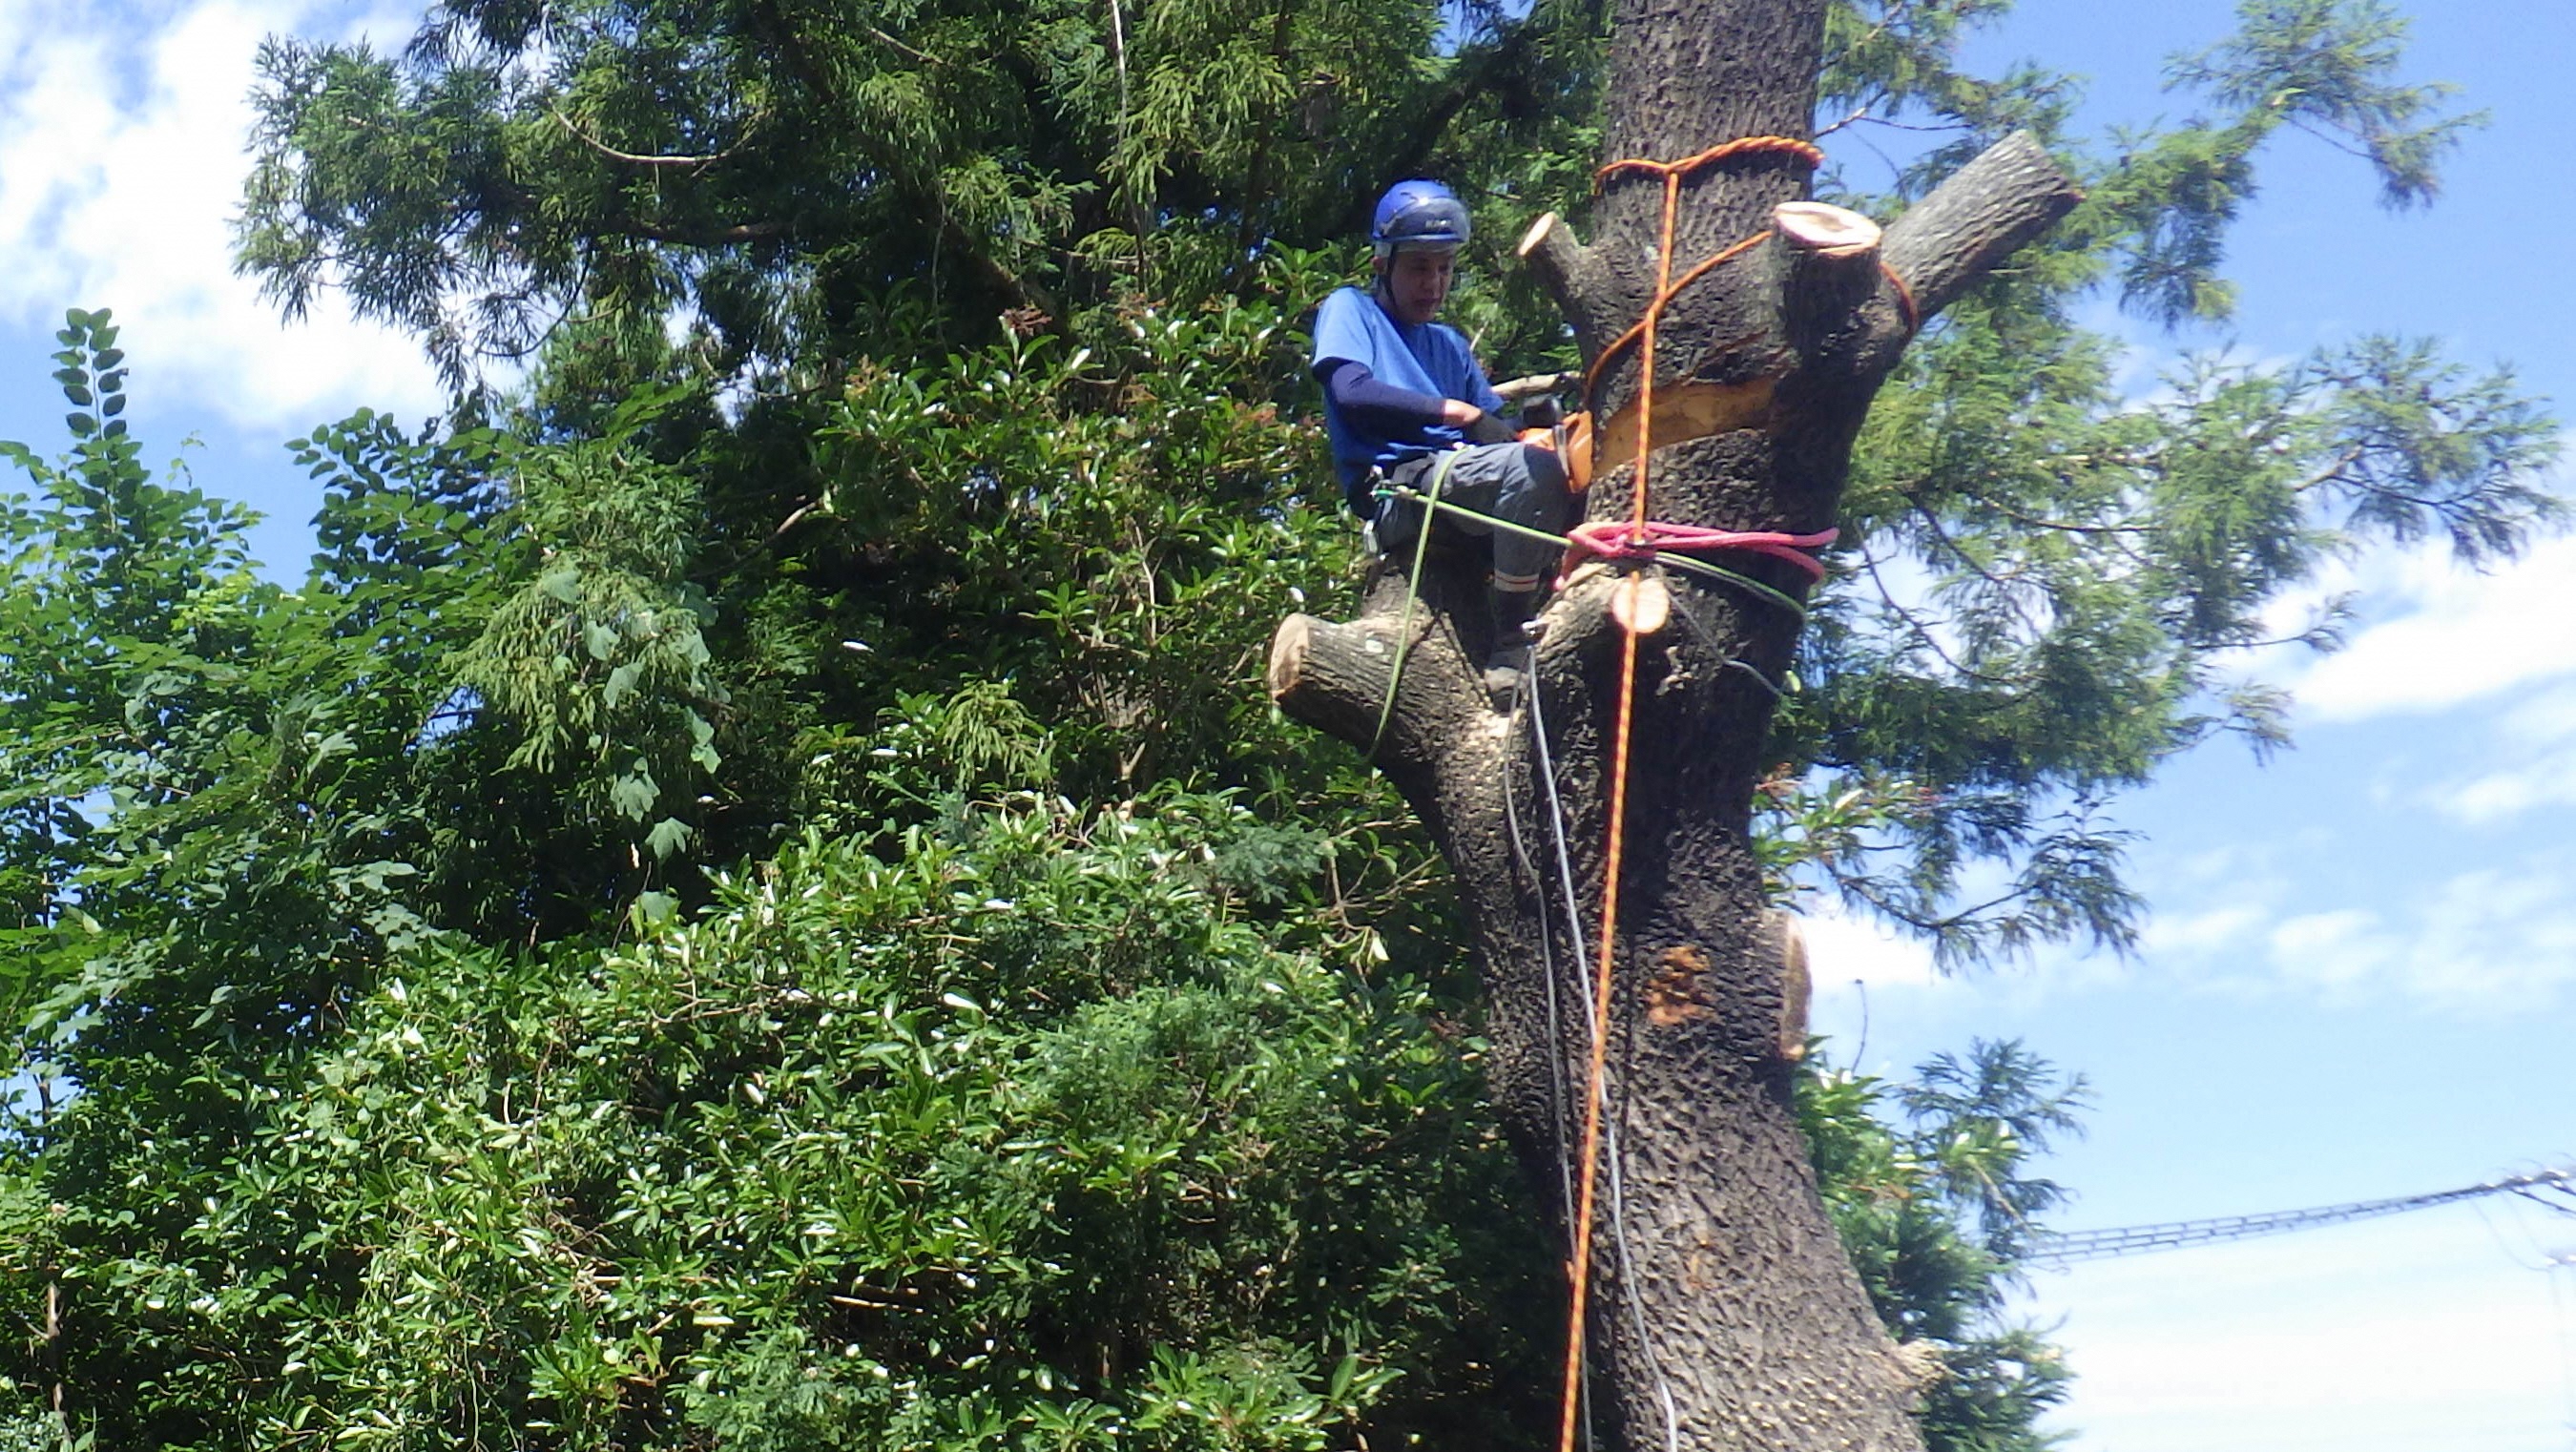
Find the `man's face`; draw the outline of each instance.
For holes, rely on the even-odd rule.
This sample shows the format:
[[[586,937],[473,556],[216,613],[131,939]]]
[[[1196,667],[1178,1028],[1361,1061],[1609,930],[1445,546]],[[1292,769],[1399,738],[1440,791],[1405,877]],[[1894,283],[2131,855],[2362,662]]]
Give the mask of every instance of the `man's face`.
[[[1453,282],[1454,251],[1410,248],[1401,250],[1383,264],[1382,271],[1389,308],[1402,323],[1417,326],[1432,321],[1442,308]]]

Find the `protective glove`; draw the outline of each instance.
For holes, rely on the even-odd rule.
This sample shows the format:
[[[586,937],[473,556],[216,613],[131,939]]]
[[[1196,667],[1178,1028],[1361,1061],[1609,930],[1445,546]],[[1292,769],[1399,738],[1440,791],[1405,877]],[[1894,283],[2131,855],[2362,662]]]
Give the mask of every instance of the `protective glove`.
[[[1517,432],[1510,423],[1493,413],[1480,411],[1476,419],[1464,429],[1467,440],[1478,445],[1509,442],[1517,438]]]

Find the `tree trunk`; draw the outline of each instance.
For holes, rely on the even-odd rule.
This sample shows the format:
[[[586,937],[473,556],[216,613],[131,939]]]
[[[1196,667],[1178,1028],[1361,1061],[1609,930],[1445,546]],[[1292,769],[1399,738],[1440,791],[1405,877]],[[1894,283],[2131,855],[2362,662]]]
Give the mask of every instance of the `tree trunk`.
[[[1616,735],[1630,628],[1638,635],[1602,1098],[1604,1122],[1585,1338],[1602,1433],[1633,1448],[1913,1448],[1918,1369],[1882,1333],[1819,1200],[1791,1102],[1791,1065],[1804,1029],[1806,975],[1765,903],[1747,832],[1764,739],[1800,621],[1754,591],[1650,563],[1595,560],[1573,571],[1544,614],[1530,699],[1497,713],[1470,666],[1484,648],[1482,542],[1436,540],[1404,643],[1403,582],[1383,579],[1352,624],[1292,616],[1274,640],[1270,688],[1289,714],[1373,752],[1434,835],[1455,872],[1489,995],[1492,1092],[1546,1200],[1575,1222]],[[1671,297],[1657,325],[1649,517],[1728,530],[1822,531],[1834,523],[1852,444],[1873,393],[1921,322],[2076,202],[2076,190],[2027,136],[2007,138],[1888,228],[1805,200],[1807,163],[1790,148],[1757,148],[1693,170],[1678,182],[1670,277],[1764,231],[1771,232]],[[1604,158],[1680,159],[1737,137],[1806,137],[1827,0],[1621,0]],[[1606,179],[1589,248],[1552,216],[1534,225],[1520,250],[1551,286],[1590,361],[1631,333],[1656,293],[1666,182],[1650,169],[1619,169]],[[1630,340],[1597,369],[1595,522],[1630,518],[1641,348]],[[1801,599],[1806,576],[1782,561],[1731,553],[1724,566]]]

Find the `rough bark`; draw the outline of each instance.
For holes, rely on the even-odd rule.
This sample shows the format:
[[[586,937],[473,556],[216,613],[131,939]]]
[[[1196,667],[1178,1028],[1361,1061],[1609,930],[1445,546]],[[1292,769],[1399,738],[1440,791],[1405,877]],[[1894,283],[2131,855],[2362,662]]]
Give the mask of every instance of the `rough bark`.
[[[1488,991],[1492,1090],[1523,1157],[1555,1206],[1579,1130],[1590,1043],[1584,1015],[1604,872],[1609,763],[1625,635],[1611,602],[1641,574],[1669,594],[1668,618],[1641,640],[1605,1084],[1608,1128],[1587,1335],[1603,1432],[1634,1448],[1912,1449],[1916,1367],[1884,1338],[1819,1200],[1791,1104],[1791,1070],[1805,1020],[1805,966],[1792,929],[1767,914],[1747,831],[1764,738],[1800,623],[1789,611],[1695,574],[1594,561],[1569,578],[1544,613],[1532,694],[1508,714],[1487,705],[1468,661],[1482,658],[1481,541],[1440,541],[1424,574],[1400,677],[1395,674],[1403,582],[1384,581],[1349,625],[1293,616],[1274,641],[1270,689],[1289,714],[1368,750],[1413,805],[1454,868]],[[1670,301],[1659,327],[1650,516],[1704,527],[1814,531],[1834,523],[1852,444],[1873,393],[1919,324],[2077,201],[2075,189],[2031,140],[2008,138],[1887,229],[1805,200],[1805,166],[1774,152],[1715,163],[1682,182],[1671,275],[1765,228],[1774,235]],[[1826,0],[1621,0],[1605,157],[1677,158],[1742,135],[1806,136]],[[1590,247],[1552,216],[1532,227],[1520,251],[1558,298],[1589,358],[1635,324],[1655,291],[1663,181],[1623,171],[1605,186]],[[1590,517],[1629,516],[1639,351],[1630,347],[1603,367],[1593,404],[1602,423]],[[1795,596],[1806,584],[1793,566],[1744,555],[1725,564]],[[1549,824],[1561,819],[1581,931],[1570,931]],[[1561,818],[1534,763],[1532,707],[1542,708]]]

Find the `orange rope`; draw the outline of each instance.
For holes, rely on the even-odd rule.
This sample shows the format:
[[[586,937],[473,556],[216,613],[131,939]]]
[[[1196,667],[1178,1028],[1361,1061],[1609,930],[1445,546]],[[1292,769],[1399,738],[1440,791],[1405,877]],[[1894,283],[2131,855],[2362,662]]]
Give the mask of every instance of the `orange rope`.
[[[1625,821],[1624,817],[1637,663],[1637,633],[1631,628],[1625,631],[1620,704],[1615,734],[1604,895],[1598,948],[1593,1021],[1572,1278],[1570,1319],[1559,1452],[1573,1452],[1580,1399],[1590,1265],[1609,1017],[1611,1009],[1613,957]]]
[[[1894,267],[1882,260],[1879,265],[1882,274],[1892,287],[1909,335],[1920,332],[1921,322],[1918,305],[1909,285]]]
[[[1638,654],[1638,632],[1623,622],[1624,646],[1618,711],[1613,747],[1603,898],[1600,920],[1580,1183],[1571,1272],[1571,1301],[1559,1452],[1574,1452],[1580,1399],[1610,1015]],[[1759,135],[1726,142],[1676,162],[1629,159],[1613,161],[1596,172],[1596,185],[1623,171],[1641,171],[1660,177],[1663,185],[1656,291],[1637,326],[1597,357],[1585,380],[1587,402],[1602,364],[1634,338],[1639,346],[1638,426],[1633,485],[1632,540],[1643,541],[1648,535],[1648,494],[1657,324],[1664,307],[1682,287],[1756,245],[1770,234],[1756,233],[1688,271],[1679,284],[1671,280],[1671,257],[1681,181],[1693,171],[1728,157],[1755,154],[1789,155],[1815,166],[1823,153],[1808,141]]]
[[[1609,164],[1596,172],[1596,185],[1621,170],[1642,170],[1662,175],[1666,186],[1665,229],[1660,251],[1670,250],[1671,221],[1680,180],[1698,168],[1732,156],[1751,153],[1788,154],[1813,166],[1822,160],[1822,151],[1809,143],[1790,138],[1764,136],[1724,143],[1673,164],[1626,158]],[[1597,391],[1602,374],[1617,357],[1646,334],[1672,299],[1713,270],[1772,237],[1767,229],[1748,236],[1695,266],[1667,286],[1660,284],[1641,321],[1600,350],[1585,372],[1582,395],[1588,408]],[[1878,267],[1890,285],[1909,335],[1921,326],[1918,304],[1906,279],[1882,259]],[[1659,270],[1669,264],[1659,256]]]
[[[1596,189],[1612,175],[1629,170],[1641,171],[1675,180],[1710,164],[1741,155],[1786,155],[1813,167],[1822,163],[1824,152],[1804,139],[1773,135],[1762,135],[1732,139],[1677,161],[1666,162],[1635,158],[1614,160],[1595,171]]]
[[[1675,296],[1709,272],[1770,238],[1772,234],[1767,228],[1741,240],[1694,267],[1669,287],[1660,290],[1641,321],[1602,349],[1588,369],[1584,381],[1584,397],[1587,408],[1597,388],[1600,375],[1628,346],[1644,337],[1650,326],[1659,319],[1660,312]]]

